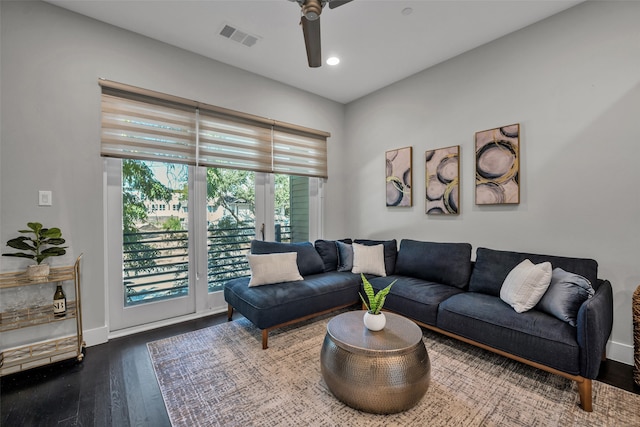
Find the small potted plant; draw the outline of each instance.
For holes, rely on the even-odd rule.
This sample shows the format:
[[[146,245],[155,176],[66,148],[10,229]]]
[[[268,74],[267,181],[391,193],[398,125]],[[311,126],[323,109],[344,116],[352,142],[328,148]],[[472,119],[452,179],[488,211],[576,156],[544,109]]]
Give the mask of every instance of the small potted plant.
[[[7,246],[26,252],[6,253],[2,256],[18,257],[32,259],[36,261],[36,265],[32,265],[27,268],[27,276],[32,278],[49,276],[49,265],[41,263],[46,259],[53,256],[60,256],[66,253],[65,247],[60,247],[65,241],[59,228],[43,228],[42,224],[37,222],[27,222],[28,230],[19,230],[20,233],[27,234],[31,234],[34,236],[22,236],[12,239],[7,242]]]
[[[384,315],[381,311],[387,296],[392,286],[397,281],[395,280],[376,294],[372,286],[365,276],[361,272],[361,276],[365,293],[367,295],[368,303],[360,293],[360,297],[367,309],[363,318],[365,326],[372,331],[378,331],[383,329],[386,324],[386,319]]]

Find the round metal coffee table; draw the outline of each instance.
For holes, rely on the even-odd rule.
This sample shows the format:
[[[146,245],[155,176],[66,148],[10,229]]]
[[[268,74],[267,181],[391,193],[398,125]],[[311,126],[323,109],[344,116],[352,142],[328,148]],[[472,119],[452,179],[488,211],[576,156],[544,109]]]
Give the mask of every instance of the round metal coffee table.
[[[376,332],[369,331],[364,325],[363,320],[364,311],[351,311],[337,316],[329,321],[321,352],[321,369],[323,378],[329,389],[339,400],[356,409],[372,413],[387,414],[401,412],[414,406],[425,395],[430,383],[430,360],[422,338],[422,331],[416,324],[401,316],[385,312],[387,321],[384,329]]]

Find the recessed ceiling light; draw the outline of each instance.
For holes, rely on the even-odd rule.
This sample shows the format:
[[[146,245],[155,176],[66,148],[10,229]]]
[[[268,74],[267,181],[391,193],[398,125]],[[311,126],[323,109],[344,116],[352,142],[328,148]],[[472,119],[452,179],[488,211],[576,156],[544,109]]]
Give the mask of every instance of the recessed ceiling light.
[[[338,57],[329,57],[326,62],[329,65],[333,66],[339,64],[340,60]]]
[[[403,9],[401,13],[406,16],[411,14],[413,11],[413,9],[409,7],[407,7]]]

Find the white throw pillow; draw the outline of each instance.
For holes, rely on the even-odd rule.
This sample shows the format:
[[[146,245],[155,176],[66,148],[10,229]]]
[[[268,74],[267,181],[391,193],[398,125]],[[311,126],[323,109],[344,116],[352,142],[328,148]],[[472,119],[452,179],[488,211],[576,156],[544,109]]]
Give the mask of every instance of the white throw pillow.
[[[251,278],[248,287],[272,284],[284,282],[304,280],[299,272],[297,264],[297,252],[286,252],[284,253],[260,254],[247,254],[248,261],[251,271]]]
[[[500,298],[505,302],[513,307],[516,312],[521,313],[531,309],[538,303],[548,288],[552,277],[552,267],[550,262],[545,262],[535,265],[527,258],[511,270],[503,282],[500,293]]]
[[[382,244],[376,245],[365,245],[353,243],[353,264],[352,273],[358,273],[371,274],[379,276],[386,276],[384,257],[384,247]]]

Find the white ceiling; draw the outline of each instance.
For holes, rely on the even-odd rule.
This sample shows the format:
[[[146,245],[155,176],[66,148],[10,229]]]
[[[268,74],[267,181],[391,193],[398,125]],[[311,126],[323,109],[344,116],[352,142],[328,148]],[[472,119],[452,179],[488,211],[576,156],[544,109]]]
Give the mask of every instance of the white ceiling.
[[[408,76],[564,10],[581,2],[577,0],[499,0],[495,1],[477,0],[421,0],[415,1],[393,0],[355,0],[336,9],[324,8],[321,17],[322,48],[323,60],[332,55],[340,56],[341,64],[333,67],[326,65],[313,69],[308,67],[300,20],[300,8],[297,3],[286,0],[197,0],[46,0],[52,4],[252,72],[342,103],[347,103]],[[226,23],[260,39],[252,48],[225,38],[218,34]],[[401,12],[410,7],[413,13],[406,15]]]

